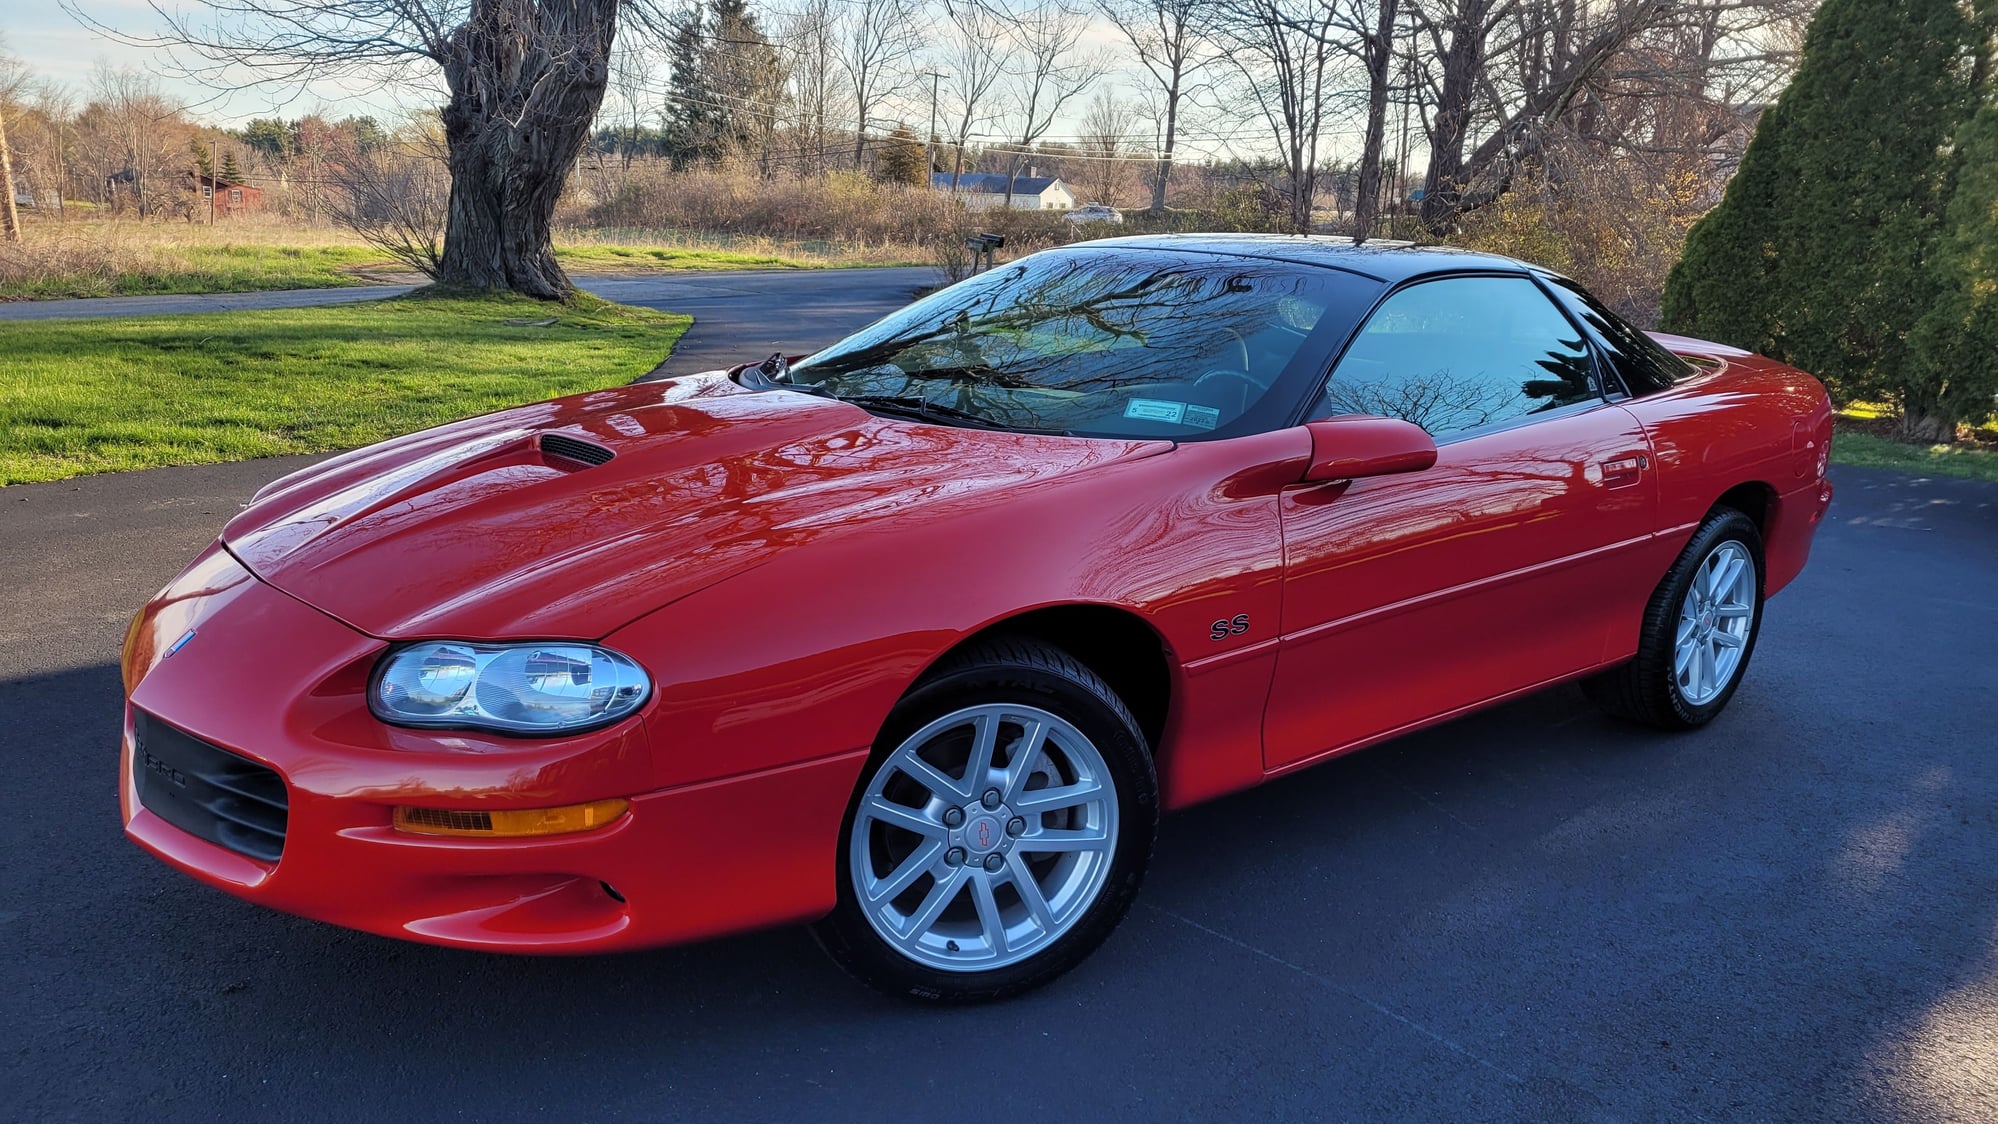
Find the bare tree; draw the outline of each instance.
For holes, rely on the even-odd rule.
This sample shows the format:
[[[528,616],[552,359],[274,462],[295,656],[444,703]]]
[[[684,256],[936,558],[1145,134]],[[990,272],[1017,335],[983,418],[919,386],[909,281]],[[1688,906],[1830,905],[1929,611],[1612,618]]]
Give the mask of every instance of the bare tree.
[[[853,168],[861,169],[870,127],[883,103],[903,92],[912,78],[909,63],[918,48],[917,25],[919,6],[914,0],[846,0],[837,21],[836,58],[846,77],[856,123]]]
[[[645,144],[645,122],[652,110],[648,72],[652,64],[640,45],[621,41],[613,49],[605,101],[600,107],[595,124],[596,134],[586,146],[580,165],[595,200],[613,214],[631,174],[632,165]]]
[[[1017,125],[1003,205],[1011,207],[1016,175],[1032,153],[1033,145],[1048,133],[1064,106],[1087,90],[1106,67],[1098,54],[1080,48],[1090,23],[1086,13],[1064,6],[1057,0],[1036,0],[1031,5],[1007,18],[1019,63],[1013,94]]]
[[[1263,120],[1279,154],[1291,229],[1299,234],[1311,232],[1316,197],[1319,150],[1335,76],[1335,61],[1341,52],[1333,8],[1319,0],[1246,0],[1224,26],[1229,56],[1237,75],[1235,97]]]
[[[1125,157],[1126,137],[1136,118],[1136,112],[1111,89],[1099,89],[1088,106],[1081,120],[1079,140],[1085,166],[1084,181],[1092,200],[1112,204],[1128,178],[1129,165]]]
[[[833,0],[809,0],[786,19],[777,38],[786,60],[796,148],[796,172],[802,176],[823,175],[830,163],[833,123],[845,115],[851,103],[840,80],[842,72],[839,54],[838,21]]]
[[[1794,47],[1783,44],[1810,6],[1808,0],[1608,0],[1584,5],[1565,0],[1408,0],[1415,29],[1428,58],[1420,73],[1431,147],[1421,212],[1426,226],[1446,232],[1461,215],[1503,196],[1521,169],[1543,165],[1549,150],[1568,139],[1601,134],[1607,101],[1652,95],[1680,99],[1681,108],[1708,99],[1713,91],[1750,74],[1749,86],[1767,90],[1780,81]]]
[[[8,109],[24,83],[25,77],[10,57],[0,53],[0,239],[12,242],[22,241],[16,204],[11,147],[8,140],[6,121]],[[4,42],[0,42],[0,52],[4,51]]]
[[[450,96],[442,114],[452,186],[438,280],[478,288],[508,289],[544,299],[568,298],[575,291],[553,254],[551,231],[553,208],[605,94],[612,46],[621,18],[649,31],[664,27],[654,0],[190,0],[191,9],[160,12],[164,27],[152,36],[106,28],[126,40],[180,48],[188,69],[215,81],[305,82],[328,78],[393,82],[440,70]],[[65,8],[91,27],[105,27],[80,9],[82,0],[61,0]]]
[[[75,109],[73,96],[58,83],[43,81],[30,86],[32,100],[20,104],[8,122],[9,136],[15,157],[16,187],[25,184],[38,212],[46,213],[52,205],[57,218],[66,218],[65,199],[68,193],[69,163],[75,137]]]
[[[80,143],[90,151],[101,201],[110,209],[119,209],[127,193],[140,217],[156,217],[174,212],[188,203],[179,178],[187,169],[188,142],[194,132],[180,105],[164,95],[157,80],[130,67],[116,68],[100,63],[93,74],[91,100],[79,118]]]
[[[1399,0],[1346,0],[1346,29],[1368,81],[1366,121],[1356,181],[1352,223],[1356,243],[1371,236],[1380,202],[1386,119],[1390,91],[1389,80],[1394,63]]]
[[[1151,80],[1150,93],[1155,101],[1159,155],[1152,174],[1150,212],[1156,216],[1164,213],[1167,187],[1172,173],[1183,108],[1202,71],[1217,57],[1212,34],[1219,11],[1219,0],[1098,0],[1098,9],[1127,42]]]
[[[363,239],[405,265],[434,279],[442,273],[442,236],[450,192],[448,171],[440,130],[428,130],[416,124],[402,130],[389,144],[367,149],[349,143],[332,164],[333,189],[328,204],[335,220],[360,234]]]
[[[986,8],[973,0],[944,0],[948,24],[945,42],[937,60],[941,78],[939,95],[954,151],[951,186],[954,194],[963,171],[965,150],[975,130],[990,119],[992,94],[1008,68],[1003,24]]]

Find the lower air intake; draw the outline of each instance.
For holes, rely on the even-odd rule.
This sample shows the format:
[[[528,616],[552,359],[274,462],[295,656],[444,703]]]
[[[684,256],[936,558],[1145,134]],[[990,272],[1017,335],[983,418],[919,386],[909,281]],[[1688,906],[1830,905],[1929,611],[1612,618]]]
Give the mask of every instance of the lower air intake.
[[[172,825],[199,838],[259,860],[274,863],[282,856],[288,820],[288,793],[283,779],[273,770],[197,738],[135,708],[133,771],[139,801],[146,809]]]

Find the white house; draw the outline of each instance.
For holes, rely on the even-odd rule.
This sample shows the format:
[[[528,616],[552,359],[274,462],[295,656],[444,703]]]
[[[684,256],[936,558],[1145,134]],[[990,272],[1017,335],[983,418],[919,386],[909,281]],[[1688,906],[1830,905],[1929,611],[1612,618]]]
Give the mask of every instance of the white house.
[[[956,195],[969,210],[981,210],[1005,206],[1008,178],[1005,174],[987,173],[936,173],[931,177],[934,190]],[[1012,179],[1013,191],[1011,205],[1012,209],[1068,211],[1077,206],[1077,197],[1058,177],[1016,176]]]

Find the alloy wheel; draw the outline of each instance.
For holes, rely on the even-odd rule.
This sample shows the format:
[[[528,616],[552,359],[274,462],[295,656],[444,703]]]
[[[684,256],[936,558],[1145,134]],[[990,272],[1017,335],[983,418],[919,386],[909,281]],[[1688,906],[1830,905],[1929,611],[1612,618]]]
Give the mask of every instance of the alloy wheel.
[[[992,704],[967,707],[945,714],[913,733],[889,755],[859,798],[849,842],[849,863],[855,896],[870,925],[889,946],[916,963],[947,971],[976,972],[1009,967],[1041,952],[1073,927],[1099,896],[1111,867],[1118,835],[1118,794],[1102,754],[1073,724],[1046,710],[1028,705]]]
[[[1757,582],[1756,564],[1745,546],[1730,539],[1719,544],[1699,563],[1682,604],[1675,635],[1673,677],[1686,704],[1700,707],[1722,693],[1738,672],[1755,622]]]

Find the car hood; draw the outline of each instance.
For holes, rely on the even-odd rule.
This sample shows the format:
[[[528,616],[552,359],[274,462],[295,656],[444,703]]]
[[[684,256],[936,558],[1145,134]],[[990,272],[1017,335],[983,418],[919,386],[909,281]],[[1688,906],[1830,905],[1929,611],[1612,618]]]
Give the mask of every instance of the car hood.
[[[637,617],[756,565],[774,554],[838,535],[891,531],[896,520],[933,519],[1021,488],[1043,486],[1098,466],[1168,450],[1168,442],[1069,438],[942,426],[876,417],[856,407],[792,392],[750,392],[717,373],[595,392],[486,415],[365,448],[303,470],[266,487],[222,532],[225,546],[263,581],[369,634],[386,638],[599,638]]]

